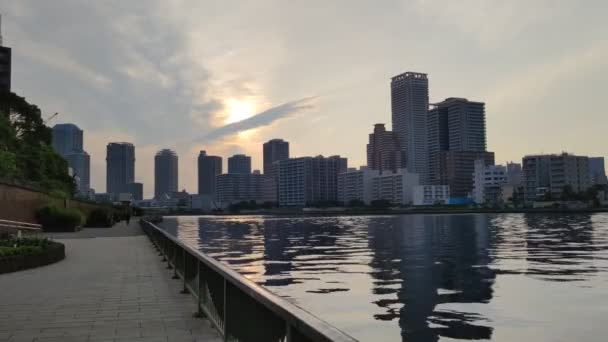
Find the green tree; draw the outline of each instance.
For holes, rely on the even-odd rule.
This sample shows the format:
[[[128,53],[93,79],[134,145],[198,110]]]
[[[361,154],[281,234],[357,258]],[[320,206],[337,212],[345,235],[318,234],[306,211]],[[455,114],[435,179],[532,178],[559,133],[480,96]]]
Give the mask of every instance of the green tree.
[[[0,177],[15,181],[34,184],[46,191],[64,193],[68,196],[72,196],[75,190],[74,179],[68,174],[68,164],[63,158],[54,152],[51,146],[52,140],[52,130],[45,125],[38,107],[27,102],[24,98],[12,93],[0,93]]]

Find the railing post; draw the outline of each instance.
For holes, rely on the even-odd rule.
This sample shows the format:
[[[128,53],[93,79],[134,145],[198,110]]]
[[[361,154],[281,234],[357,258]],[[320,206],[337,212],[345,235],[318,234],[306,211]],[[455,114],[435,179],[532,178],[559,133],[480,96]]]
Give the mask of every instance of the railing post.
[[[286,321],[286,342],[292,342],[292,339],[291,326],[289,322],[290,321]]]
[[[228,309],[228,296],[227,289],[228,291],[227,281],[225,277],[223,279],[223,305],[224,311],[223,309],[224,329],[224,341],[228,341],[229,334],[229,330]]]
[[[178,247],[173,241],[172,243],[173,261],[173,266],[174,264],[173,270],[174,268],[174,273],[172,279],[179,279],[178,273],[177,273],[179,265],[178,264],[177,247]]]
[[[186,252],[184,248],[181,248],[182,252],[182,268],[183,284],[183,288],[181,292],[179,293],[184,294],[188,294],[187,285],[187,277]]]
[[[203,267],[202,263],[198,258],[197,261],[197,266],[198,270],[197,275],[198,273],[197,280],[197,310],[196,317],[202,318],[205,317],[204,311],[203,311],[202,307],[204,304],[204,300],[203,295],[205,292],[204,288]]]

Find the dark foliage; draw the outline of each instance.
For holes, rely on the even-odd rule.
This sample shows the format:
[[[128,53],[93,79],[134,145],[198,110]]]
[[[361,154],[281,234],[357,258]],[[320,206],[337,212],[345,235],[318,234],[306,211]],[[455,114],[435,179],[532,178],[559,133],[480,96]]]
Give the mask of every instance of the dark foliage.
[[[24,98],[12,93],[0,93],[0,179],[18,184],[32,185],[45,191],[64,197],[72,197],[76,187],[73,179],[68,173],[68,164],[63,158],[54,152],[51,146],[52,142],[52,130],[45,125],[38,107],[27,102]]]
[[[87,219],[86,226],[91,227],[112,227],[114,224],[114,214],[112,209],[108,208],[98,208],[91,211]]]
[[[71,208],[66,209],[53,206],[47,206],[38,210],[37,215],[37,219],[45,231],[76,231],[84,222],[84,216],[79,210]]]

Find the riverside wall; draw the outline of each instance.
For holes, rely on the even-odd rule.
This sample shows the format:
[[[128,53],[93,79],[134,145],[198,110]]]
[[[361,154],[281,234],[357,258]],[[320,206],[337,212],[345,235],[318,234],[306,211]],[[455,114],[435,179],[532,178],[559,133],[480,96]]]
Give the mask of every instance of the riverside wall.
[[[0,219],[32,223],[37,223],[36,218],[36,211],[40,208],[47,205],[52,204],[62,208],[77,208],[87,216],[93,209],[101,207],[98,205],[82,201],[67,199],[59,199],[42,192],[29,188],[0,182]]]

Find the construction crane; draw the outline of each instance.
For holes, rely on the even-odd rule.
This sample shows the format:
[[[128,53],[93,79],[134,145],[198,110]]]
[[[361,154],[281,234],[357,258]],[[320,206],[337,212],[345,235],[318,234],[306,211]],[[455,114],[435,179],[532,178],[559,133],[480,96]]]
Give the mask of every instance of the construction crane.
[[[52,120],[60,114],[56,112],[45,120],[44,123],[47,124]]]

